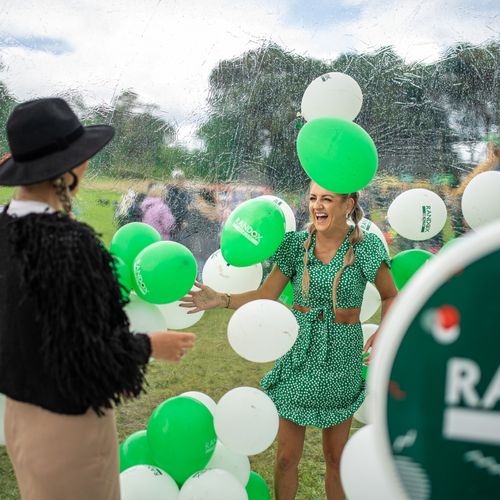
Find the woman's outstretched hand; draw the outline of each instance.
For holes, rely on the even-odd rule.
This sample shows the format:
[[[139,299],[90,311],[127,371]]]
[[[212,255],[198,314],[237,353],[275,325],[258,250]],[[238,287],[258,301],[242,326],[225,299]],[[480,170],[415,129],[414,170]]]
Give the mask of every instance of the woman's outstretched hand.
[[[362,353],[363,357],[367,352],[368,356],[363,360],[363,364],[368,365],[370,364],[372,353],[371,351],[368,353],[369,350],[372,349],[376,341],[378,334],[378,329],[376,332],[369,337],[364,346]]]
[[[153,358],[171,361],[178,361],[194,346],[195,336],[193,333],[186,332],[164,331],[157,331],[149,334],[151,342],[151,346],[152,350],[151,354]]]
[[[187,314],[191,314],[210,309],[225,306],[225,295],[215,291],[209,287],[198,282],[195,282],[195,286],[200,289],[197,291],[192,291],[182,298],[180,306],[191,309]]]

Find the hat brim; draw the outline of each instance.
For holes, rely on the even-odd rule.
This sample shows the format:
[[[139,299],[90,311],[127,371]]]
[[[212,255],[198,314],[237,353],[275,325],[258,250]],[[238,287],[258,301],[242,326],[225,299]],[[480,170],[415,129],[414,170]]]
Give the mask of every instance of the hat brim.
[[[7,186],[17,186],[34,184],[56,178],[78,166],[91,158],[110,142],[114,135],[114,128],[106,125],[85,126],[83,135],[69,145],[66,149],[57,151],[38,159],[24,162],[16,162],[12,157],[0,166],[0,185]]]

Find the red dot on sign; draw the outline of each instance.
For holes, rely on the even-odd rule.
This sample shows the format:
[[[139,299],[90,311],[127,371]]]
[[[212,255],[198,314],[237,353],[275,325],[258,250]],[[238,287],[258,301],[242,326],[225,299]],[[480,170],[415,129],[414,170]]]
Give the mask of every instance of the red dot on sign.
[[[438,319],[440,326],[446,329],[453,327],[458,325],[460,321],[460,314],[458,310],[454,307],[450,305],[444,305],[438,309]]]

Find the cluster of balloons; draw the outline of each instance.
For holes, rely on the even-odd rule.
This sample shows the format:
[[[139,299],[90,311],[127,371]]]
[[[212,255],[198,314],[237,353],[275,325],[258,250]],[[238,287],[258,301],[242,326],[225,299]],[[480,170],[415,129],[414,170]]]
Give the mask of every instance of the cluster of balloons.
[[[141,500],[145,498],[152,500],[202,500],[208,498],[223,500],[270,500],[269,488],[263,478],[251,469],[248,456],[260,453],[269,447],[276,437],[279,419],[276,408],[268,396],[258,389],[247,387],[239,387],[227,392],[218,403],[204,393],[191,391],[169,399],[160,404],[151,414],[146,430],[137,431],[126,438],[120,445],[120,480],[123,500]]]
[[[397,196],[390,205],[387,214],[388,221],[394,230],[404,238],[415,241],[422,241],[432,238],[442,230],[447,220],[447,211],[444,201],[435,193],[426,189],[410,189]],[[483,226],[500,218],[500,199],[498,195],[500,188],[500,172],[496,171],[482,172],[472,179],[464,190],[461,202],[462,212],[465,220],[472,229],[476,230]],[[429,252],[418,249],[412,249],[397,254],[392,260],[392,272],[397,288],[401,289],[409,280],[433,255]],[[442,251],[458,241],[453,239],[443,246]]]
[[[335,72],[331,72],[320,76],[310,83],[303,96],[301,106],[302,116],[308,121],[301,129],[297,138],[297,152],[301,165],[310,178],[325,189],[338,193],[350,193],[365,188],[375,175],[378,165],[378,157],[375,145],[368,133],[361,127],[353,122],[360,111],[363,99],[361,89],[355,80],[346,74]]]
[[[129,291],[133,289],[137,295],[146,301],[155,304],[171,303],[183,297],[193,286],[197,272],[196,260],[190,250],[183,245],[172,241],[162,241],[160,234],[153,228],[147,224],[139,222],[132,222],[121,227],[114,235],[111,242],[110,250],[117,260],[120,285]]]
[[[179,301],[193,286],[197,272],[196,260],[189,249],[178,243],[170,241],[162,241],[160,234],[148,224],[136,222],[123,225],[113,236],[110,247],[117,266],[118,280],[124,293],[130,300],[125,309],[129,319],[132,331],[149,332],[168,329],[180,329],[189,327],[198,321],[204,312],[188,315],[186,309],[178,307]]]

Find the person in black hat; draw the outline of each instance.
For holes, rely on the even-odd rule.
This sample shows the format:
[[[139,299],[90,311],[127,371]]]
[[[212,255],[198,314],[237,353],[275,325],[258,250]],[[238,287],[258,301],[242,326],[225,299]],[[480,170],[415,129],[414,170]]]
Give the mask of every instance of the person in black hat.
[[[0,186],[18,186],[15,197],[0,214],[0,392],[6,394],[5,434],[7,447],[23,500],[93,499],[114,500],[120,499],[118,448],[113,407],[125,398],[138,396],[142,392],[147,362],[151,354],[158,359],[178,361],[195,342],[192,333],[164,332],[133,335],[130,331],[120,287],[115,277],[115,262],[91,228],[71,218],[71,197],[77,191],[90,159],[113,138],[113,127],[102,125],[84,127],[64,100],[56,97],[25,102],[15,108],[6,124],[10,151],[0,159]]]

